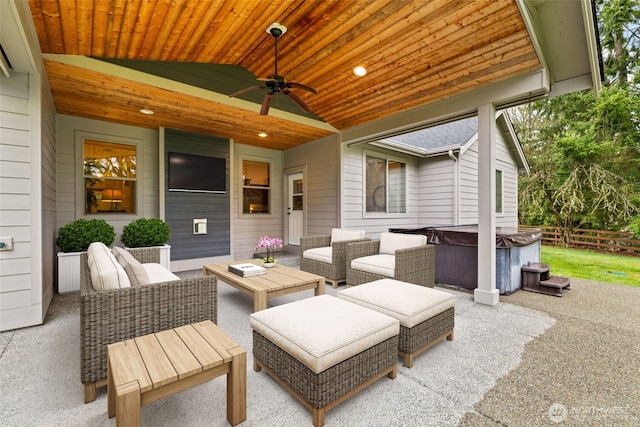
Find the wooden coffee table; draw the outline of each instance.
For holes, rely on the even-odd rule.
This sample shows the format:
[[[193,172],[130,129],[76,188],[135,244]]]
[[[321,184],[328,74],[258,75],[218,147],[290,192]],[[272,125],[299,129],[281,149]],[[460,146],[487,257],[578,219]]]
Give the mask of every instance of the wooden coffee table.
[[[244,293],[253,297],[254,301],[254,312],[267,309],[267,299],[310,289],[315,289],[315,296],[325,294],[325,277],[299,270],[295,268],[279,265],[267,269],[265,274],[248,277],[242,277],[227,270],[228,266],[233,264],[252,263],[259,265],[260,260],[245,260],[214,264],[203,265],[203,275],[215,275],[220,280]]]

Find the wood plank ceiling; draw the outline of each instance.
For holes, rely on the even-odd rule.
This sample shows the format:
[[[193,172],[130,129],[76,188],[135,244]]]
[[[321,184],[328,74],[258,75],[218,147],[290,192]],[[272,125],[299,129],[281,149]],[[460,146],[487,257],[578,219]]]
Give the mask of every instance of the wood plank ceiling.
[[[285,149],[343,130],[476,89],[486,85],[541,68],[515,0],[327,0],[319,1],[201,0],[28,0],[42,53],[85,56],[89,57],[240,65],[256,76],[267,76],[274,72],[273,38],[264,31],[272,22],[279,22],[289,30],[279,41],[279,73],[289,79],[318,89],[318,95],[297,91],[319,119],[330,125],[315,126],[312,119],[297,120],[295,115],[258,115],[259,105],[249,104],[250,108],[176,90],[169,85],[149,84],[68,63],[46,55],[45,67],[58,113],[150,128],[165,127],[231,138],[239,143],[279,149]],[[366,77],[356,77],[351,70],[357,65],[364,65],[368,70]],[[155,115],[140,115],[139,108],[151,108]],[[260,130],[271,135],[265,139],[257,136]]]

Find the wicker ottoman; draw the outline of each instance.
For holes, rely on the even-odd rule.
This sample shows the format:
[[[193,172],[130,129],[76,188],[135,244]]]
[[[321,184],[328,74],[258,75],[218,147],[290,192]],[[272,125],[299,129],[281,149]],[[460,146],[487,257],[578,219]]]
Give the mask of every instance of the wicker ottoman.
[[[398,352],[404,359],[404,365],[410,369],[413,365],[413,358],[444,338],[448,340],[453,340],[455,305],[455,296],[445,292],[392,279],[381,279],[358,286],[349,288],[338,292],[338,297],[345,300],[380,312],[400,320],[400,335]]]
[[[250,323],[253,330],[254,371],[263,369],[313,413],[313,426],[319,427],[324,424],[325,412],[384,376],[394,379],[397,373],[397,354],[399,322],[391,317],[328,295],[322,295],[259,311],[250,315]]]

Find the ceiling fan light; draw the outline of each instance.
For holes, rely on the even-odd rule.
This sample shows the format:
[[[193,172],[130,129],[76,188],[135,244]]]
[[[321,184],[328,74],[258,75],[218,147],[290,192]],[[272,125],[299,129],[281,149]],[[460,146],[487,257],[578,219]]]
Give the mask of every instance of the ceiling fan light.
[[[356,75],[360,77],[362,77],[366,75],[367,73],[366,67],[359,65],[355,67],[354,66],[353,73]]]

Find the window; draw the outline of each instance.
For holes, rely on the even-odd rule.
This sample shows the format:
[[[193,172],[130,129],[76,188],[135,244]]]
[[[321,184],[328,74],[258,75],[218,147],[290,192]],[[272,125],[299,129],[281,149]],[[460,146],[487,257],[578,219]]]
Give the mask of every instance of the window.
[[[496,170],[495,173],[496,197],[496,213],[503,213],[503,172],[500,170]]]
[[[406,167],[405,163],[389,159],[376,157],[366,155],[366,186],[365,190],[366,208],[366,213],[406,213]]]
[[[243,198],[243,205],[242,210],[243,214],[270,213],[270,163],[247,160],[242,160]]]
[[[137,165],[136,146],[132,145],[91,140],[83,140],[83,156],[85,200],[85,214],[104,213],[136,213],[136,203]]]

